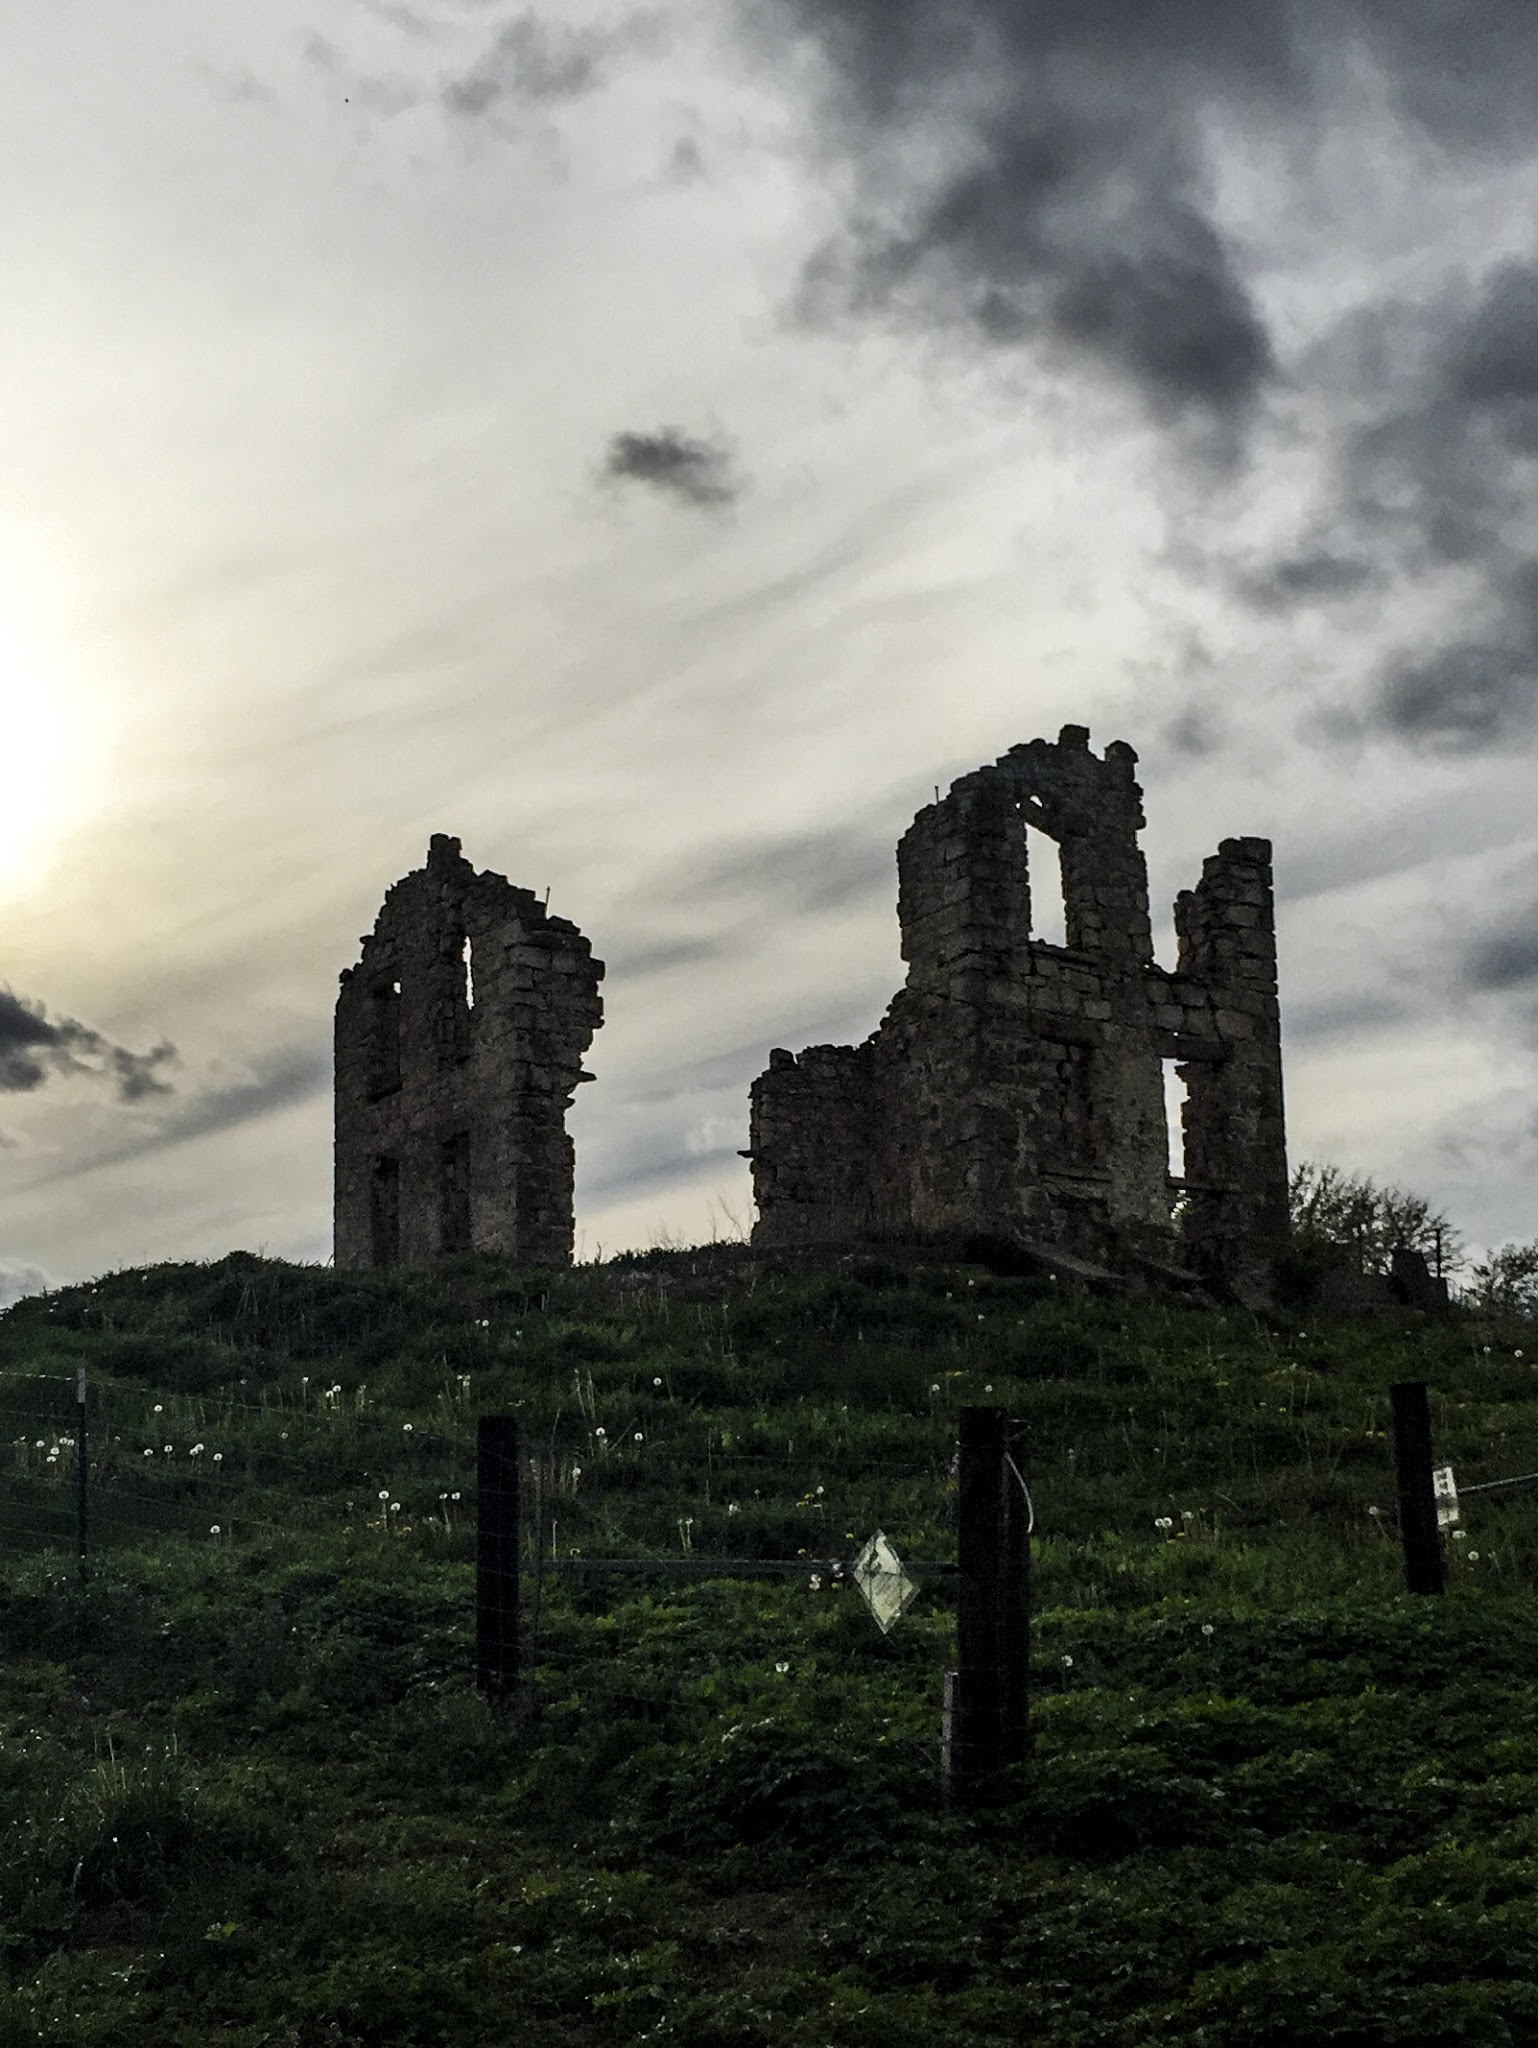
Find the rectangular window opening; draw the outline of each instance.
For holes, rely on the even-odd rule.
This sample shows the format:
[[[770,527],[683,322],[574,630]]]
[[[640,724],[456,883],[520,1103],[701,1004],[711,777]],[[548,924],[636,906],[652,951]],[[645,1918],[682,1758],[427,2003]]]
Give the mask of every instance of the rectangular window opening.
[[[1051,836],[1027,825],[1026,829],[1031,906],[1031,938],[1060,948],[1067,945],[1067,923],[1059,844]]]
[[[1168,1171],[1175,1182],[1183,1183],[1187,1176],[1186,1153],[1186,1111],[1189,1098],[1187,1082],[1180,1063],[1172,1059],[1162,1061],[1167,1139]],[[1174,1191],[1178,1200],[1183,1190],[1178,1186]]]
[[[472,943],[468,933],[463,940],[462,955],[464,974],[464,988],[466,1009],[473,1010],[475,1003],[472,952]]]
[[[371,991],[369,1010],[368,1091],[373,1099],[393,1092],[401,1086],[400,1048],[401,984],[397,979],[376,983]]]
[[[370,1217],[371,1261],[374,1266],[394,1266],[400,1263],[400,1210],[399,1159],[381,1156],[373,1160],[370,1177]]]
[[[445,1255],[471,1250],[471,1225],[469,1133],[460,1132],[443,1141],[440,1147],[440,1249]]]

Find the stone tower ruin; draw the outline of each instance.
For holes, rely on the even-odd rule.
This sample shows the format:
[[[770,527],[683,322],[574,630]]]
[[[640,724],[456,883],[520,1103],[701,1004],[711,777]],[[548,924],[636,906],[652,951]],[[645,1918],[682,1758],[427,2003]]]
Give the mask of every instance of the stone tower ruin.
[[[335,1023],[335,1159],[334,1258],[338,1269],[417,1263],[465,1250],[490,1251],[521,1264],[567,1264],[573,1248],[573,1148],[564,1121],[577,1084],[590,1079],[581,1062],[603,1017],[598,985],[605,970],[574,923],[549,914],[535,895],[465,861],[457,838],[434,835],[426,864],[391,887],[357,966],[342,971]]]
[[[1179,956],[1173,973],[1154,963],[1135,752],[1122,741],[1092,753],[1086,728],[1065,726],[1055,744],[1038,738],[956,782],[944,799],[922,809],[898,846],[899,914],[907,979],[877,1031],[861,1045],[775,1051],[752,1089],[750,1139],[759,1246],[987,1237],[1064,1251],[1117,1267],[1141,1260],[1181,1265],[1244,1293],[1264,1293],[1271,1258],[1286,1240],[1288,1216],[1270,843],[1255,838],[1226,839],[1174,907]],[[1029,846],[1037,833],[1057,844],[1067,943],[1033,937]],[[1163,1062],[1184,1081],[1182,1170],[1171,1172]]]

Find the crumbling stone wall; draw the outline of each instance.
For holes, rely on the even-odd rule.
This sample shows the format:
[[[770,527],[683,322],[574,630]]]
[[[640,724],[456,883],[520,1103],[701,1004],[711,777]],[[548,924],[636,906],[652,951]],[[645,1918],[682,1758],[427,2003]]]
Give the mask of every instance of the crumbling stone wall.
[[[605,970],[574,923],[549,914],[535,895],[465,861],[457,838],[433,836],[426,865],[390,887],[359,964],[342,972],[335,1024],[335,1265],[344,1268],[420,1263],[460,1250],[488,1250],[527,1265],[569,1263],[573,1242],[573,1149],[564,1121],[577,1084],[592,1078],[581,1064],[603,1015],[597,987]]]
[[[1263,839],[1227,839],[1176,905],[1178,960],[1172,973],[1154,962],[1134,750],[1116,741],[1097,757],[1084,728],[1065,726],[1055,744],[1038,738],[955,783],[945,798],[920,812],[898,846],[899,917],[908,976],[878,1030],[860,1046],[776,1050],[752,1089],[750,1151],[758,1212],[755,1245],[992,1235],[1055,1246],[1112,1263],[1131,1254],[1187,1262],[1242,1289],[1263,1287],[1266,1258],[1287,1235],[1287,1195],[1270,849]],[[1042,833],[1058,845],[1067,944],[1033,938],[1029,839]],[[1162,1062],[1171,1060],[1186,1083],[1183,1177],[1170,1173]]]

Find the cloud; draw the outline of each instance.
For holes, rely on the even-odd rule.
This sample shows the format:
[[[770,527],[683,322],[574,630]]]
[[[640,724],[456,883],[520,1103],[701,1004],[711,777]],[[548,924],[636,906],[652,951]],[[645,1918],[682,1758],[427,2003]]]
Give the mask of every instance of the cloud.
[[[740,493],[740,486],[733,478],[729,453],[724,444],[694,438],[679,428],[665,426],[655,432],[620,431],[610,439],[601,473],[606,480],[643,483],[688,505],[703,509],[731,503]]]
[[[1422,741],[1437,749],[1466,751],[1483,748],[1501,740],[1514,725],[1528,721],[1533,708],[1533,687],[1538,665],[1533,644],[1498,640],[1453,641],[1422,657],[1399,658],[1389,663],[1378,688],[1374,708],[1380,723],[1403,739]]]
[[[1360,556],[1320,546],[1278,558],[1261,569],[1237,579],[1237,593],[1254,608],[1263,611],[1279,611],[1305,605],[1320,605],[1352,597],[1381,580],[1380,568]]]
[[[1223,743],[1224,729],[1222,720],[1212,707],[1204,704],[1189,704],[1164,725],[1162,738],[1176,753],[1195,759],[1206,758],[1219,751]]]
[[[774,917],[832,911],[884,891],[895,902],[897,887],[895,837],[887,827],[834,826],[814,831],[709,843],[691,851],[678,887],[687,887],[691,900],[700,904],[751,901],[758,913]]]
[[[166,1147],[237,1126],[307,1100],[332,1085],[331,1052],[307,1047],[280,1052],[258,1063],[250,1078],[195,1094],[158,1126],[153,1135],[132,1148],[135,1152]]]
[[[1381,992],[1328,997],[1314,1001],[1283,1002],[1283,1043],[1289,1047],[1347,1036],[1357,1032],[1402,1023],[1409,1013],[1403,1005]]]
[[[687,1136],[673,1141],[685,1149],[660,1152],[649,1145],[636,1149],[597,1180],[583,1185],[584,1202],[590,1206],[653,1188],[664,1189],[714,1169],[740,1174],[742,1164],[737,1146],[724,1145],[702,1150],[689,1150]],[[746,1131],[746,1109],[743,1113],[744,1143]]]
[[[1530,897],[1516,905],[1466,942],[1459,965],[1459,978],[1464,985],[1480,992],[1501,992],[1528,988],[1538,982],[1538,900]]]
[[[608,60],[626,50],[656,48],[657,24],[653,16],[635,14],[616,27],[603,29],[552,26],[527,11],[502,25],[474,63],[442,88],[443,103],[454,114],[471,119],[484,116],[509,103],[526,106],[575,99],[592,92],[605,82]]]
[[[635,939],[618,947],[605,947],[606,976],[611,988],[617,979],[633,981],[685,967],[718,961],[733,950],[730,940],[717,937],[693,939]]]
[[[838,227],[808,259],[794,311],[815,325],[846,316],[962,333],[989,354],[1037,346],[1075,365],[1092,364],[1135,391],[1155,416],[1240,426],[1279,376],[1269,329],[1210,204],[1210,174],[1198,141],[1204,104],[1300,91],[1300,67],[1284,14],[1212,4],[1160,8],[1155,22],[1128,6],[1030,7],[998,0],[761,0],[747,9],[753,32],[773,45],[810,47],[821,60],[815,148],[840,165],[850,195]]]
[[[257,1063],[250,1077],[227,1085],[203,1089],[185,1098],[169,1115],[82,1158],[73,1159],[25,1183],[23,1189],[84,1177],[98,1170],[245,1124],[310,1099],[331,1086],[332,1066],[329,1051],[303,1047],[277,1053]]]
[[[102,1076],[113,1082],[118,1102],[129,1104],[172,1092],[172,1084],[163,1078],[160,1069],[177,1058],[176,1047],[165,1041],[140,1054],[107,1040],[103,1034],[69,1017],[50,1019],[44,1006],[0,987],[0,1092],[28,1093],[43,1085],[51,1073]]]
[[[50,1284],[49,1276],[40,1268],[26,1263],[0,1258],[0,1310],[23,1298],[44,1291]]]

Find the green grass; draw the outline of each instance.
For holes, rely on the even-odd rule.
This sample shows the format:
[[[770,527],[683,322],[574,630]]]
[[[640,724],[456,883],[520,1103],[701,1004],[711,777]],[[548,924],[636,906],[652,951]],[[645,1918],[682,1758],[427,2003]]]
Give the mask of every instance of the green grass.
[[[983,2048],[983,2044],[1527,2043],[1538,2035],[1538,1502],[1522,1491],[1471,1497],[1443,1600],[1405,1596],[1393,1526],[1386,1387],[1396,1377],[1429,1382],[1438,1451],[1465,1483],[1538,1467],[1538,1330],[1462,1320],[1340,1324],[1088,1297],[974,1268],[877,1264],[799,1276],[688,1254],[539,1276],[467,1259],[437,1274],[345,1275],[248,1258],[114,1275],[0,1316],[0,2042],[260,2046],[680,2042],[695,2048]],[[813,1570],[884,1527],[906,1557],[954,1556],[952,1457],[959,1406],[990,1399],[1033,1423],[1035,1755],[979,1814],[947,1812],[938,1789],[939,1702],[956,1626],[944,1579],[883,1639],[849,1587]],[[473,1437],[479,1412],[516,1413],[530,1458],[525,1544],[563,1557],[805,1557],[804,1573],[778,1581],[544,1573],[528,1685],[495,1716],[473,1689]],[[90,1571],[73,1562],[74,1373],[88,1372]]]

